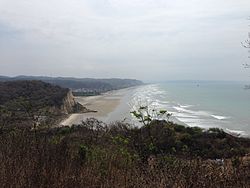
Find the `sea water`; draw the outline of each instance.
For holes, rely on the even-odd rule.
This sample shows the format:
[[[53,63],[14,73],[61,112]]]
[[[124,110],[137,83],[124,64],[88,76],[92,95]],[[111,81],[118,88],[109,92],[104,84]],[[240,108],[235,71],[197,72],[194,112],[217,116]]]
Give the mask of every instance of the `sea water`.
[[[147,105],[155,109],[165,109],[172,113],[173,119],[186,125],[192,127],[196,126],[204,128],[218,127],[223,129],[228,132],[243,136],[250,136],[250,90],[244,89],[246,83],[242,82],[216,81],[171,81],[162,83],[146,85],[138,88],[135,90],[130,100],[130,104],[131,110],[138,108],[141,105]]]

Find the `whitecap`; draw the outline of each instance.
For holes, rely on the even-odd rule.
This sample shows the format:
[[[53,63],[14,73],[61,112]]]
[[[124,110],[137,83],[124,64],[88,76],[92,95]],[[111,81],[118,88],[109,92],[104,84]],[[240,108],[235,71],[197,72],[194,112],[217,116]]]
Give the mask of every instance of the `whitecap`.
[[[184,108],[177,106],[172,107],[175,109],[179,112],[184,112],[193,113],[193,111],[188,110]]]
[[[201,119],[189,118],[176,117],[176,119],[186,124],[191,127],[201,127]]]
[[[231,118],[229,117],[222,116],[216,115],[210,115],[214,118],[220,120],[225,120]]]
[[[185,118],[198,118],[198,116],[188,114],[184,113],[174,113],[172,114],[176,117]]]
[[[226,132],[230,133],[237,136],[246,136],[247,135],[245,131],[235,130],[230,129],[226,128]]]
[[[210,115],[210,113],[206,111],[194,111],[179,107],[175,107],[177,106],[173,107],[175,109],[179,112],[183,112],[198,116],[204,116],[209,117]]]
[[[189,108],[195,106],[193,105],[180,105],[180,104],[178,105],[182,108]]]

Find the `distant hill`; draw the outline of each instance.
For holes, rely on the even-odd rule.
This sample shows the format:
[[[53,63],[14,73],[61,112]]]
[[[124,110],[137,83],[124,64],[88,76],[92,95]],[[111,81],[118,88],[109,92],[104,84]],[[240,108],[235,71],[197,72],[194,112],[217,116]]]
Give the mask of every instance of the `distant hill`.
[[[81,90],[86,91],[92,91],[103,92],[112,90],[119,89],[141,85],[143,84],[143,82],[138,80],[132,79],[119,79],[115,78],[107,79],[101,79],[83,78],[63,77],[52,77],[32,76],[24,76],[10,77],[0,76],[0,81],[6,81],[27,80],[40,80],[51,84],[60,86],[64,88],[68,88],[74,90],[72,91],[77,91]]]

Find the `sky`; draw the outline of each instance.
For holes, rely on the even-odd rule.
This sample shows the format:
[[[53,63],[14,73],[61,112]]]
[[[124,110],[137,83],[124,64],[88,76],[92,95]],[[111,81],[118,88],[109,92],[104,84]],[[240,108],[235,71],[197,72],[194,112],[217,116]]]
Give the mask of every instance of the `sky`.
[[[250,80],[249,71],[241,65],[249,61],[247,50],[240,45],[246,39],[250,30],[250,23],[248,19],[250,15],[250,0],[244,0],[139,0],[14,0],[0,0],[0,75],[14,76],[19,75],[65,76],[82,77],[105,78],[113,77],[122,78],[134,78],[147,81],[182,80]]]

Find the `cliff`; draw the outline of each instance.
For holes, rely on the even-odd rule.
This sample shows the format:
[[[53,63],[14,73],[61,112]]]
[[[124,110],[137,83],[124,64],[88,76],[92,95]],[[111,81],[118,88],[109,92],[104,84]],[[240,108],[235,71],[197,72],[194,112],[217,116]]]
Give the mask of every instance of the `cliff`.
[[[63,100],[63,105],[61,107],[61,113],[67,114],[72,113],[73,113],[76,105],[77,104],[74,99],[73,95],[71,91],[69,91],[66,96]]]
[[[74,97],[71,91],[69,91],[65,97],[64,96],[63,103],[59,109],[60,110],[60,114],[67,114],[81,112],[86,112],[90,111],[88,109],[84,107],[79,103],[74,100]]]

